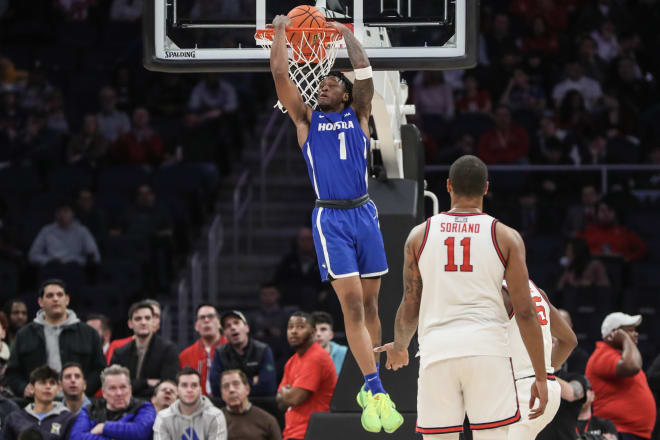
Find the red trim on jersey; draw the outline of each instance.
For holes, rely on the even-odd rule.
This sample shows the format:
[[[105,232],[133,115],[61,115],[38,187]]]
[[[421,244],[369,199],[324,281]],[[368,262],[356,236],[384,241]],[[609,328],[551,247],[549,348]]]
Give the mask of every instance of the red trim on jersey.
[[[556,377],[555,376],[551,374],[547,374],[547,380],[549,380],[556,381]]]
[[[458,426],[445,427],[429,428],[425,428],[417,426],[416,431],[422,434],[441,434],[448,433],[463,432],[463,424]]]
[[[462,213],[444,212],[439,213],[441,214],[453,216],[471,216],[486,215],[486,213]]]
[[[425,232],[424,237],[419,250],[416,258],[418,263],[421,256],[422,252],[425,246],[428,236],[430,228],[430,224],[431,218],[428,218],[426,222]]]
[[[506,260],[505,260],[497,242],[496,235],[496,225],[498,221],[497,219],[494,219],[492,223],[491,232],[491,233],[493,244],[500,259],[504,267],[506,268],[507,264]]]
[[[552,305],[551,304],[547,296],[543,290],[541,289],[530,279],[531,284],[537,289],[540,295],[541,295],[548,305]]]
[[[511,367],[512,377],[516,399],[516,413],[511,417],[499,421],[484,423],[470,424],[470,428],[473,430],[481,430],[497,428],[515,423],[521,419],[521,415],[519,407],[519,402],[518,398],[516,382],[511,358],[509,358]]]

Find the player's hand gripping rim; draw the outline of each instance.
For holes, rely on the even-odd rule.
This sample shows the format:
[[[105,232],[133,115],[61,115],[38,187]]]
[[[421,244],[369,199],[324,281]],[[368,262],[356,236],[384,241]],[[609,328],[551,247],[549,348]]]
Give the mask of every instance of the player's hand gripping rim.
[[[380,353],[381,352],[387,352],[387,358],[385,365],[386,369],[396,371],[401,368],[408,365],[409,359],[408,351],[407,347],[403,347],[395,346],[395,342],[391,342],[374,348],[374,352]]]
[[[531,395],[530,399],[529,404],[530,413],[528,418],[531,420],[540,417],[545,411],[548,401],[547,377],[542,379],[536,379],[531,388]],[[536,399],[540,400],[537,408],[533,409]]]

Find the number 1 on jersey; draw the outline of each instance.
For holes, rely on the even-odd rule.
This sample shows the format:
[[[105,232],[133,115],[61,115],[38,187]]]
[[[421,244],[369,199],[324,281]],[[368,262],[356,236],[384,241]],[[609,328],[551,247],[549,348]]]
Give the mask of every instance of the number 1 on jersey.
[[[338,135],[339,140],[340,144],[340,159],[343,160],[347,160],[346,143],[345,136],[345,132],[340,132]]]
[[[463,263],[460,267],[461,272],[473,272],[473,267],[470,263],[470,245],[471,237],[464,237],[460,242],[460,244],[463,248]],[[448,263],[445,267],[445,271],[454,272],[458,270],[459,268],[455,263],[454,253],[455,237],[448,237],[444,243],[447,247],[448,255]]]

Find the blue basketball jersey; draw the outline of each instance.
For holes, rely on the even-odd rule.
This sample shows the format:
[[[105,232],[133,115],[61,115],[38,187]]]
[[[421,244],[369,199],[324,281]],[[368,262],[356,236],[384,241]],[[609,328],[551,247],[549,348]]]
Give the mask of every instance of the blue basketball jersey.
[[[308,172],[318,199],[342,200],[356,198],[367,193],[367,159],[370,146],[369,139],[362,130],[353,108],[349,106],[340,113],[325,113],[313,110],[308,136],[302,148],[302,152],[307,164]]]

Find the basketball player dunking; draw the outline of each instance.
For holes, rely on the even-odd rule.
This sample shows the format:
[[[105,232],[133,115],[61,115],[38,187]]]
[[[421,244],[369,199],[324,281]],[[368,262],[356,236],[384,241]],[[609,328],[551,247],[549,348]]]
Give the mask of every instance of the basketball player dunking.
[[[270,59],[270,65],[278,97],[296,126],[298,139],[317,198],[312,216],[313,236],[322,279],[330,281],[338,296],[344,316],[346,334],[350,348],[365,378],[365,384],[358,394],[358,402],[363,409],[361,420],[364,429],[370,432],[394,432],[403,422],[403,417],[397,411],[381,383],[378,371],[379,353],[374,353],[372,348],[381,344],[381,326],[378,314],[378,295],[380,287],[380,277],[388,271],[383,239],[379,228],[377,208],[367,194],[367,160],[370,146],[368,125],[374,88],[369,60],[365,51],[349,29],[340,23],[328,22],[326,26],[333,27],[342,33],[356,80],[353,85],[342,73],[332,73],[321,80],[318,90],[318,109],[313,109],[304,103],[299,90],[289,77],[285,27],[291,22],[287,16],[278,16],[273,20],[274,36]]]
[[[483,197],[488,192],[487,166],[475,156],[463,156],[452,164],[447,182],[451,203],[451,210],[434,216],[412,230],[405,245],[404,268],[404,295],[396,316],[394,341],[376,350],[387,351],[387,367],[396,370],[408,364],[408,346],[417,329],[421,361],[418,383],[417,430],[426,438],[458,439],[467,412],[474,439],[507,439],[508,426],[521,418],[510,357],[508,338],[508,318],[501,292],[502,281],[506,279],[517,322],[533,367],[535,379],[531,385],[529,406],[539,399],[539,405],[531,410],[529,417],[533,420],[544,413],[548,397],[543,341],[535,307],[530,296],[524,244],[519,234],[483,212]]]

